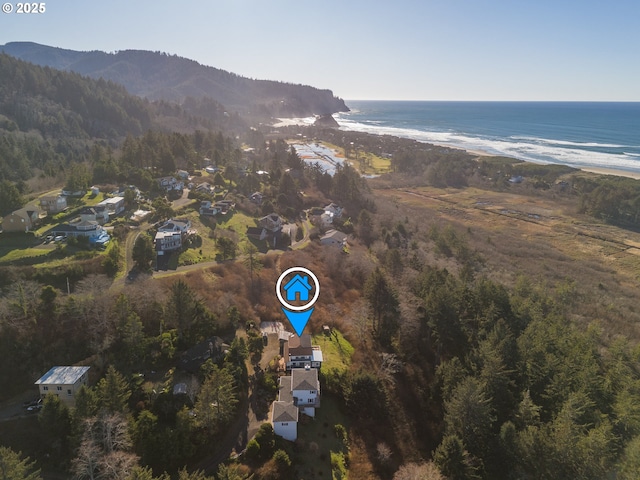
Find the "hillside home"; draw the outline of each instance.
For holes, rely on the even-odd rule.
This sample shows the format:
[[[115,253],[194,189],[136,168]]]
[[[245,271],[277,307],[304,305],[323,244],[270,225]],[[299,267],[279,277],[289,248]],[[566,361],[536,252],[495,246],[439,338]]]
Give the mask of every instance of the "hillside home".
[[[281,237],[282,232],[282,228],[284,223],[283,219],[277,214],[271,214],[262,218],[258,221],[258,225],[264,229],[265,233],[264,238],[275,248],[278,242]]]
[[[177,170],[176,174],[180,179],[184,180],[188,180],[189,176],[189,175],[188,171],[182,170]]]
[[[201,183],[195,187],[196,192],[204,194],[214,194],[215,191],[213,186],[209,183],[208,182],[205,182]]]
[[[331,204],[325,206],[322,212],[318,213],[319,221],[320,225],[324,227],[329,227],[333,224],[334,220],[341,218],[342,214],[342,208],[332,202]]]
[[[117,215],[125,210],[124,197],[112,197],[104,200],[97,204],[96,206],[101,207],[103,206],[107,208],[109,215],[113,216]]]
[[[40,204],[41,208],[47,212],[47,214],[52,215],[59,213],[63,211],[67,208],[67,200],[65,196],[61,195],[52,195],[48,196],[40,197]]]
[[[295,441],[297,438],[297,426],[299,415],[299,410],[292,402],[276,401],[273,403],[272,416],[272,423],[275,434],[289,441]]]
[[[327,213],[331,215],[335,218],[341,218],[343,213],[343,208],[334,203],[330,203],[330,204],[324,207],[325,214],[326,213]]]
[[[191,227],[191,223],[188,218],[180,219],[170,219],[166,221],[163,225],[158,228],[158,232],[179,232],[182,234],[186,235]]]
[[[273,233],[281,231],[284,222],[280,216],[274,213],[261,218],[258,222],[259,226],[260,226],[268,231]]]
[[[167,192],[180,191],[184,189],[184,182],[178,180],[172,176],[168,176],[166,177],[162,177],[157,180],[160,187]]]
[[[154,241],[156,251],[159,256],[163,255],[167,252],[175,251],[176,250],[180,250],[182,246],[182,234],[178,231],[158,231],[155,236]]]
[[[97,205],[93,207],[85,207],[81,209],[79,213],[81,221],[95,221],[102,225],[109,221],[109,212],[108,208],[104,205]]]
[[[320,407],[320,385],[318,379],[318,370],[309,368],[293,369],[290,376],[279,377],[279,387],[278,400],[273,403],[271,421],[274,429],[274,433],[288,440],[293,441],[297,440],[297,426],[300,411],[311,417],[315,417],[315,409]]]
[[[307,367],[303,368],[295,368],[291,370],[291,394],[293,398],[294,405],[301,409],[303,413],[311,417],[315,417],[315,408],[320,407],[320,386],[318,378],[318,370],[314,368]]]
[[[320,244],[327,246],[337,246],[342,248],[347,245],[347,235],[342,232],[333,229],[326,232],[320,239]]]
[[[251,194],[249,198],[251,202],[257,205],[261,205],[263,202],[264,198],[264,194],[260,192],[253,192],[255,193]]]
[[[231,200],[221,200],[215,203],[215,207],[217,207],[222,215],[226,215],[229,211],[235,209],[236,203]]]
[[[110,236],[98,222],[94,220],[82,220],[78,222],[62,224],[56,226],[50,230],[50,233],[54,235],[64,235],[68,237],[84,237],[88,238],[90,244],[98,246],[106,246],[110,240]]]
[[[15,211],[3,218],[2,226],[3,232],[28,232],[34,229],[39,222],[39,211],[34,207],[26,207]]]
[[[39,379],[35,383],[39,388],[40,395],[43,397],[48,394],[54,394],[59,397],[62,402],[71,407],[75,406],[75,396],[78,390],[84,385],[86,386],[88,381],[88,372],[91,367],[85,366],[54,366]]]
[[[297,368],[304,368],[309,367],[315,369],[320,369],[323,361],[323,355],[320,347],[311,343],[311,337],[308,333],[301,336],[291,335],[288,340],[284,342],[283,349],[283,358],[286,363],[286,369],[291,370]]]
[[[208,338],[192,347],[182,354],[179,363],[180,368],[188,372],[196,374],[200,373],[200,369],[203,363],[209,359],[216,363],[222,360],[228,351],[229,347],[220,337],[215,336]]]
[[[220,208],[216,206],[212,205],[212,201],[202,201],[200,205],[199,211],[200,215],[209,216],[213,216],[217,215],[220,211]]]

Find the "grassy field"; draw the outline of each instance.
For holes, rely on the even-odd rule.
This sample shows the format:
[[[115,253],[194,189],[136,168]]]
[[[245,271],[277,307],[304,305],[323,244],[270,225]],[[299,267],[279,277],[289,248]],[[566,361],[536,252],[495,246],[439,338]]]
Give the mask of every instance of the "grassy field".
[[[484,263],[479,274],[486,275],[508,286],[514,286],[522,274],[551,290],[568,283],[575,283],[576,289],[576,318],[588,320],[600,316],[594,312],[603,311],[603,318],[609,317],[606,333],[612,336],[619,333],[640,342],[640,315],[634,301],[640,286],[640,234],[603,223],[578,213],[575,199],[550,193],[543,195],[527,195],[518,186],[506,192],[496,192],[474,188],[467,188],[463,190],[422,187],[397,189],[378,189],[375,194],[392,200],[393,210],[387,214],[391,217],[401,210],[403,216],[425,219],[414,234],[414,238],[428,238],[430,228],[452,225],[474,251],[480,254]],[[444,258],[436,256],[432,259],[445,267],[456,268]]]
[[[391,170],[391,163],[390,159],[382,157],[373,153],[368,152],[358,151],[357,160],[355,153],[344,159],[362,173],[368,175],[377,175],[390,172]],[[342,157],[345,157],[345,153],[343,148],[337,146],[327,142],[319,142],[324,146],[334,150],[339,153]]]
[[[317,345],[321,348],[323,355],[323,369],[327,369],[346,370],[351,363],[351,358],[354,352],[354,348],[335,327],[331,332],[330,336],[323,334],[317,334],[312,337],[312,344]]]
[[[5,233],[0,236],[0,263],[8,263],[30,258],[43,256],[42,261],[46,260],[47,256],[55,249],[55,244],[41,245],[32,233]]]

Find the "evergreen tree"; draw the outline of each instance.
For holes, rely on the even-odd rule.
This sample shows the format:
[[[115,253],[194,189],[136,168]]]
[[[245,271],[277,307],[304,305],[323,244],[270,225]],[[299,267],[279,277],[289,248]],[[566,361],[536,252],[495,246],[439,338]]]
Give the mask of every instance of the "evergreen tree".
[[[41,480],[40,470],[35,468],[35,462],[31,462],[28,458],[22,458],[21,454],[15,452],[8,447],[0,446],[0,479],[5,480]]]
[[[151,238],[145,233],[141,233],[138,237],[135,242],[132,252],[132,257],[135,263],[135,267],[142,272],[146,272],[150,270],[150,265],[154,258],[153,244]]]
[[[396,333],[398,327],[399,303],[396,293],[388,282],[381,269],[377,267],[370,275],[365,282],[363,294],[366,299],[369,303],[371,314],[373,318],[373,334],[381,341],[385,344],[389,344],[392,336]]]
[[[109,366],[105,376],[98,383],[96,387],[97,398],[100,408],[105,409],[109,412],[126,412],[128,409],[128,401],[131,395],[131,391],[127,381],[113,366]]]
[[[212,371],[209,373],[204,382],[194,408],[196,415],[196,419],[199,425],[211,434],[218,432],[224,425],[232,419],[235,412],[238,401],[235,384],[233,377],[225,368],[221,369],[214,365]]]

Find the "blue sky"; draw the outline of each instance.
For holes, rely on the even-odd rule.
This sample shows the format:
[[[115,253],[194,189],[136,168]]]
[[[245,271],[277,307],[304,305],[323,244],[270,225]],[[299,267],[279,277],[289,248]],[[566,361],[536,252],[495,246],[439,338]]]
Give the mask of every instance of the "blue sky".
[[[15,41],[28,41],[77,50],[104,50],[140,49],[169,52],[252,78],[279,80],[330,89],[344,99],[450,100],[529,100],[640,101],[640,0],[593,1],[589,0],[399,0],[387,2],[352,0],[194,0],[190,2],[155,0],[48,0],[45,14],[0,14],[0,44]]]

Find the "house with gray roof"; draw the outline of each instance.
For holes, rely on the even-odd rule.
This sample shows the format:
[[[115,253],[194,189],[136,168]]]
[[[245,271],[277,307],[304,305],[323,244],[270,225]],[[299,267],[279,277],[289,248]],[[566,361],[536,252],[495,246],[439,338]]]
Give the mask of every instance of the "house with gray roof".
[[[88,381],[88,372],[91,367],[85,366],[54,366],[34,383],[39,387],[40,395],[44,397],[48,394],[53,394],[59,397],[62,402],[69,406],[75,406],[75,396],[78,390],[84,385],[86,386]]]
[[[299,409],[291,402],[277,401],[273,403],[272,421],[274,433],[289,441],[295,441],[297,438],[297,426],[299,415]]]
[[[273,403],[271,421],[276,434],[290,441],[295,441],[297,437],[297,424],[300,412],[311,417],[315,417],[315,409],[320,407],[320,386],[318,376],[318,369],[306,368],[292,368],[290,376],[283,376],[279,378],[279,387],[278,400]]]

